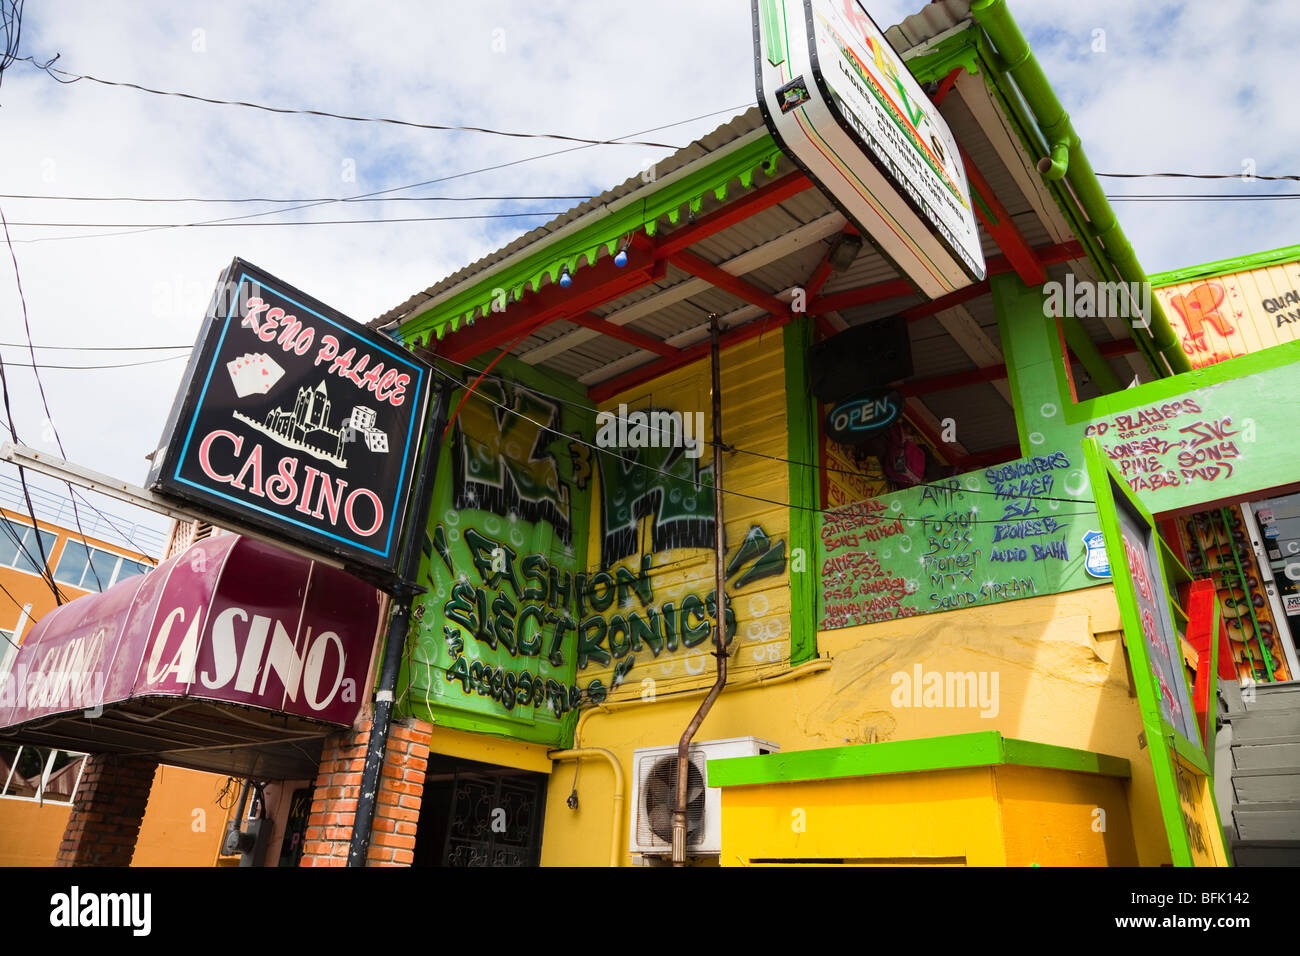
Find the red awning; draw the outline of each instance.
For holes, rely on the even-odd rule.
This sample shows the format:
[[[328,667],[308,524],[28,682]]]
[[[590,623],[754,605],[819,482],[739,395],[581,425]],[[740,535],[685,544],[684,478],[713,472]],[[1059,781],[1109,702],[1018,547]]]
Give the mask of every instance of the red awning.
[[[146,575],[128,579],[99,594],[79,598],[44,615],[27,635],[7,675],[0,676],[0,738],[72,750],[154,755],[169,764],[273,778],[314,775],[323,734],[354,721],[362,702],[379,625],[380,595],[374,588],[339,570],[242,536],[225,535],[201,541]]]

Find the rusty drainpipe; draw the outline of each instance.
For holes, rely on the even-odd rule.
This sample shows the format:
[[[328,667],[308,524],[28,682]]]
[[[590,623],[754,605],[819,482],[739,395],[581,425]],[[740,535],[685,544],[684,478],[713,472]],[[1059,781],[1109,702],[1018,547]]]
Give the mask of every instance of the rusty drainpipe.
[[[713,475],[715,516],[715,610],[714,639],[717,668],[716,680],[683,733],[678,745],[676,785],[676,800],[672,832],[672,863],[677,868],[685,865],[687,826],[688,759],[690,743],[724,687],[727,679],[727,656],[725,644],[725,612],[726,606],[724,560],[725,551],[721,476],[722,464],[720,363],[719,327],[716,313],[710,313],[710,345],[712,384]]]

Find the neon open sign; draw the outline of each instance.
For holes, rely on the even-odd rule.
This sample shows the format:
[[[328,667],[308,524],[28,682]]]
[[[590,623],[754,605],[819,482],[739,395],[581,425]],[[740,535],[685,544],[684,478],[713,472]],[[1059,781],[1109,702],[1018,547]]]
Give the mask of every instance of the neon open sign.
[[[898,419],[902,408],[902,397],[895,389],[882,393],[875,393],[841,402],[832,407],[827,416],[826,422],[828,437],[842,444],[856,444],[865,442],[891,425]]]

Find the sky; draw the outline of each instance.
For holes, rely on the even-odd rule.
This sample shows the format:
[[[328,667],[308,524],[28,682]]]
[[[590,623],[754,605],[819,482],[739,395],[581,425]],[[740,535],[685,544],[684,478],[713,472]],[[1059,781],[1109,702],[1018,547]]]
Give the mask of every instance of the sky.
[[[0,85],[0,207],[9,222],[33,339],[38,346],[189,346],[195,338],[217,276],[236,254],[364,322],[581,200],[554,199],[352,203],[257,217],[254,225],[158,229],[115,236],[122,228],[42,227],[22,223],[186,223],[276,210],[273,204],[79,202],[9,198],[13,195],[324,199],[437,181],[388,195],[430,197],[587,196],[621,182],[670,150],[638,145],[593,146],[267,113],[80,82],[64,85],[26,63],[15,63]],[[750,0],[658,0],[651,6],[581,0],[560,4],[526,2],[200,3],[51,0],[27,5],[20,52],[69,71],[210,97],[430,123],[608,139],[676,123],[638,138],[681,147],[754,103]],[[1099,172],[1300,173],[1300,119],[1288,100],[1292,44],[1300,29],[1300,4],[1241,0],[1133,3],[1129,0],[1009,0],[1012,9]],[[42,371],[51,414],[71,461],[132,483],[142,484],[185,364],[171,360],[130,368]],[[1115,208],[1144,268],[1155,272],[1300,242],[1288,200],[1226,203],[1120,203]],[[4,344],[15,423],[23,443],[54,453],[51,430],[23,350]],[[1300,191],[1294,183],[1101,180],[1109,193]],[[0,249],[0,343],[26,342],[13,267]],[[41,352],[41,363],[79,365],[147,361],[184,352]],[[867,10],[884,27],[921,8],[921,0],[866,0]],[[305,225],[307,219],[502,216],[405,223]],[[485,172],[474,171],[560,150],[560,155]],[[165,529],[167,520],[145,515],[144,523]]]

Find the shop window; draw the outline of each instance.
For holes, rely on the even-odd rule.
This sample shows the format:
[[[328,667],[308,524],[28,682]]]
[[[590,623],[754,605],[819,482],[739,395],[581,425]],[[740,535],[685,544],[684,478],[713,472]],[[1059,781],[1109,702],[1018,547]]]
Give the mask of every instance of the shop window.
[[[24,746],[0,746],[0,797],[33,801],[42,803],[71,804],[76,792],[87,755],[63,750],[22,745]]]
[[[106,589],[116,582],[151,570],[150,566],[98,548],[88,548],[84,543],[69,541],[65,546],[55,573],[56,581],[87,591],[95,591]]]
[[[57,540],[57,535],[6,519],[0,517],[0,567],[14,568],[25,572],[41,575],[43,570],[39,563],[42,550],[48,559]],[[40,542],[39,549],[37,539],[38,533]]]

